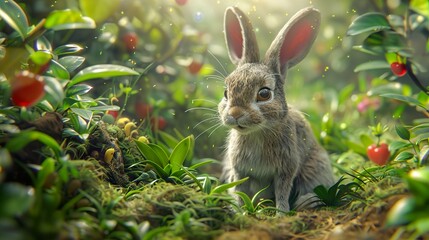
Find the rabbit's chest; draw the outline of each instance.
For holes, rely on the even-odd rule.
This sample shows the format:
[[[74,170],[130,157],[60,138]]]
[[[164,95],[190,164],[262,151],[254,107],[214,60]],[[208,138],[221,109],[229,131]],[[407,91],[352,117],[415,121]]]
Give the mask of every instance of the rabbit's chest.
[[[243,174],[247,176],[252,176],[260,178],[271,177],[278,171],[278,160],[276,156],[272,153],[272,147],[267,147],[264,141],[258,141],[256,138],[251,141],[244,141],[239,144],[237,144],[235,148],[229,149],[230,158],[236,171],[238,171]]]

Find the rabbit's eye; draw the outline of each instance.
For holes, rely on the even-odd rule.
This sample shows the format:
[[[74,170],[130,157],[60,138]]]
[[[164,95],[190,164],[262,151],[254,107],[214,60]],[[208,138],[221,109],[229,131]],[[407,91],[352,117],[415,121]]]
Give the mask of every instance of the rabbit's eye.
[[[257,95],[257,100],[258,102],[265,101],[269,100],[271,97],[272,93],[270,89],[265,87],[260,89]]]
[[[224,94],[225,99],[228,99],[227,89],[226,91],[225,89]]]

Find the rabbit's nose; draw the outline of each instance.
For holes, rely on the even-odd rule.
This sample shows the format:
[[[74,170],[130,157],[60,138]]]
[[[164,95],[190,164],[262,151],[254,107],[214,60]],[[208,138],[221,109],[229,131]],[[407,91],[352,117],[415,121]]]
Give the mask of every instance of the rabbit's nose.
[[[244,115],[244,113],[240,108],[236,107],[231,107],[228,112],[229,113],[227,114],[236,120],[240,118],[240,117]]]

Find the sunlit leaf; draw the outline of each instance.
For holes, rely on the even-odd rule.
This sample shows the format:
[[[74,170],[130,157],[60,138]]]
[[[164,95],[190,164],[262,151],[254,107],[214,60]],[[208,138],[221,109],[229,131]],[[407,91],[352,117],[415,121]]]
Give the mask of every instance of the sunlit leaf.
[[[243,202],[243,206],[247,212],[248,211],[250,213],[254,213],[255,209],[254,205],[253,205],[252,201],[249,196],[246,193],[238,191],[234,193],[236,194],[240,197]]]
[[[88,29],[92,29],[96,26],[94,21],[87,17],[83,17],[81,13],[76,10],[67,9],[65,10],[58,10],[52,11],[46,19],[45,28],[50,29],[56,30],[77,29],[84,28]]]
[[[74,113],[78,115],[87,120],[91,120],[93,116],[93,112],[89,110],[80,108],[70,108]]]
[[[67,44],[65,45],[60,46],[56,48],[55,47],[54,54],[61,56],[60,55],[74,54],[79,52],[83,50],[83,47],[79,46],[81,45],[73,44]]]
[[[400,153],[395,157],[395,161],[406,161],[412,159],[414,156],[415,155],[409,152],[402,152]]]
[[[107,78],[121,76],[139,75],[139,73],[134,70],[130,68],[118,65],[108,64],[99,64],[101,65],[96,65],[88,67],[82,70],[75,75],[69,83],[68,86],[69,87],[78,83],[89,80],[101,78]]]
[[[223,184],[216,187],[212,190],[210,194],[218,194],[223,192],[240,184],[241,184],[249,179],[249,177],[245,177],[247,178],[240,179],[240,180],[229,183]]]
[[[354,69],[354,72],[358,72],[362,71],[380,69],[389,69],[390,67],[390,65],[385,61],[383,61],[379,60],[381,61],[371,61],[360,64]]]
[[[70,75],[66,68],[60,64],[60,63],[53,59],[52,59],[49,65],[49,69],[48,69],[47,73],[59,79],[70,79]]]
[[[85,0],[81,0],[79,1],[81,9],[83,10],[84,14],[91,18],[98,23],[102,22],[108,18],[110,16],[117,11],[118,7],[121,2],[121,0],[111,0],[107,1],[103,0],[90,0],[92,1]]]
[[[67,56],[60,58],[58,61],[61,65],[65,67],[68,72],[72,72],[82,65],[85,60],[85,58],[80,56]]]
[[[44,36],[41,36],[36,40],[35,45],[35,49],[39,51],[44,51],[51,52],[52,50],[52,46],[50,41]]]
[[[411,0],[409,4],[410,9],[411,9],[416,12],[426,17],[427,18],[429,18],[429,1],[425,0]]]
[[[40,66],[45,64],[49,62],[52,58],[52,55],[50,53],[43,51],[36,51],[32,53],[31,52],[30,56],[29,56],[32,61],[33,62],[38,65]]]
[[[144,157],[147,161],[148,160],[155,162],[162,170],[168,163],[168,160],[162,159],[160,159],[165,157],[162,157],[158,156],[157,150],[154,150],[154,147],[147,144],[139,141],[135,141],[136,144],[140,152]]]
[[[388,29],[392,29],[387,19],[384,14],[373,12],[371,12],[361,15],[354,20],[349,27],[347,33],[347,35],[356,35],[367,32],[375,32]]]
[[[165,132],[161,131],[160,133],[159,131],[159,134],[164,142],[172,149],[178,144],[179,140],[174,137],[171,135]]]
[[[87,93],[92,90],[93,87],[89,85],[85,84],[77,84],[67,89],[66,94],[68,97],[78,95],[83,95]]]
[[[83,134],[87,132],[87,122],[83,117],[78,114],[74,113],[68,115],[70,119],[71,125],[79,134]]]
[[[22,9],[16,2],[12,0],[7,0],[9,1],[2,0],[4,1],[0,1],[0,19],[4,20],[8,25],[16,31],[17,31],[22,40],[23,40],[27,37],[27,33],[29,26],[27,17],[25,13]]]
[[[177,171],[183,166],[183,162],[185,161],[191,146],[191,139],[190,137],[186,137],[186,138],[179,142],[173,150],[170,157],[170,162],[172,166],[172,170],[173,172]]]
[[[88,110],[95,111],[116,111],[120,110],[120,107],[115,105],[103,105],[105,106],[101,106],[89,107]]]
[[[424,145],[426,146],[422,147],[421,152],[420,150],[419,156],[420,164],[423,165],[427,163],[429,158],[429,147],[428,145]]]
[[[98,38],[100,42],[103,42],[110,45],[115,43],[118,37],[119,33],[119,28],[117,24],[113,23],[104,23],[100,30],[100,34]]]

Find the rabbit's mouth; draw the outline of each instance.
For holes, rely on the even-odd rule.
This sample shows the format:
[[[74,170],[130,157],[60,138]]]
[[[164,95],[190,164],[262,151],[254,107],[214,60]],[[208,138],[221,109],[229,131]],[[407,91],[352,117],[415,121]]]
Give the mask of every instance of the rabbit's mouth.
[[[238,127],[236,128],[240,130],[244,130],[247,128],[239,125],[235,126]]]

